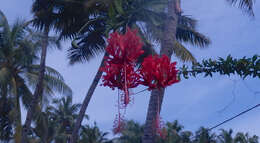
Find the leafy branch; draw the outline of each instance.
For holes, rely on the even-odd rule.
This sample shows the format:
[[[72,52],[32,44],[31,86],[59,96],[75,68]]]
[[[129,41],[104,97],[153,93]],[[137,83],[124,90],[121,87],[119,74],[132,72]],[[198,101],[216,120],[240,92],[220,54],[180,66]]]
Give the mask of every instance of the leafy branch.
[[[244,79],[249,76],[252,76],[253,78],[257,77],[260,78],[260,56],[255,54],[252,58],[248,58],[244,57],[240,59],[233,58],[230,54],[226,59],[220,57],[218,60],[211,60],[213,59],[204,60],[200,63],[197,63],[193,65],[193,66],[189,68],[188,66],[184,65],[179,69],[179,75],[181,76],[182,75],[186,80],[190,77],[195,77],[200,74],[204,74],[204,77],[208,77],[208,76],[212,77],[214,73],[218,73],[221,75],[228,75],[228,76],[237,74],[238,75]]]

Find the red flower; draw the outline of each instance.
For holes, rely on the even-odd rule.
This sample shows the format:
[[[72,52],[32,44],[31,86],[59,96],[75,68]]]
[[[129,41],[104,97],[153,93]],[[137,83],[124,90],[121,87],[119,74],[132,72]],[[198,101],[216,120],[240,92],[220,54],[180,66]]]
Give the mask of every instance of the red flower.
[[[137,32],[136,30],[132,30],[128,28],[127,27],[127,32],[123,35],[120,34],[116,32],[110,34],[110,38],[108,40],[108,45],[106,48],[106,50],[109,54],[108,61],[109,61],[116,64],[122,64],[120,65],[127,64],[135,64],[136,61],[139,56],[145,52],[142,49],[143,43],[142,45],[141,39],[138,35],[137,37]]]
[[[178,78],[177,80],[177,74],[178,70],[176,70],[176,62],[170,63],[170,59],[165,55],[161,56],[163,57],[153,56],[149,56],[145,58],[142,64],[142,66],[140,70],[140,75],[142,79],[143,80],[139,83],[149,87],[150,90],[153,89],[165,88],[166,87],[174,83],[179,82]]]
[[[123,94],[118,93],[118,114],[114,122],[114,133],[118,133],[122,130],[124,125],[123,118],[120,110],[125,108],[132,100],[129,93],[129,88],[134,88],[141,84],[149,87],[149,90],[154,89],[164,88],[170,85],[179,81],[177,78],[176,62],[170,64],[170,59],[164,55],[162,57],[154,56],[149,56],[145,58],[142,64],[141,69],[136,71],[135,68],[136,62],[139,56],[144,53],[142,46],[141,38],[137,36],[137,31],[127,28],[127,32],[123,35],[116,32],[110,34],[110,38],[108,40],[108,45],[106,48],[106,50],[109,55],[106,59],[104,66],[100,69],[105,73],[102,80],[103,82],[102,86],[107,86],[113,89],[117,88],[118,90],[123,92]],[[162,123],[160,119],[159,112],[159,106],[157,115],[155,122],[156,133],[165,138],[165,133],[162,129]],[[159,105],[159,100],[157,104]]]
[[[140,79],[140,75],[136,72],[134,68],[136,63],[137,58],[142,54],[143,54],[141,38],[137,36],[137,31],[127,28],[127,32],[123,35],[119,34],[120,33],[115,32],[111,34],[108,40],[108,45],[106,48],[106,50],[109,55],[106,59],[104,67],[100,69],[106,74],[103,77],[103,86],[107,86],[113,89],[117,88],[125,93],[123,94],[118,94],[118,114],[114,122],[114,130],[113,130],[115,134],[121,132],[124,125],[122,114],[120,112],[120,108],[125,108],[129,104],[131,100],[129,92],[129,88],[133,88],[139,85]]]
[[[105,66],[101,69],[107,74],[105,75],[103,75],[103,84],[104,86],[108,86],[113,89],[116,88],[120,89],[121,90],[125,90],[126,86],[128,88],[132,88],[137,87],[139,83],[140,75],[134,71],[134,67],[128,64],[123,65],[119,64],[115,64],[107,62]]]
[[[131,88],[138,86],[140,78],[139,73],[135,72],[134,67],[136,63],[137,58],[142,54],[143,54],[141,38],[137,36],[137,32],[138,31],[127,28],[127,32],[123,35],[119,34],[120,33],[115,32],[111,34],[109,39],[108,40],[108,46],[106,47],[106,51],[107,51],[109,55],[106,59],[105,65],[101,70],[105,72],[107,74],[103,76],[103,86],[107,86],[113,89],[117,88],[120,90],[124,91],[125,95],[123,97],[123,104],[126,106],[130,101],[129,93],[128,89]]]

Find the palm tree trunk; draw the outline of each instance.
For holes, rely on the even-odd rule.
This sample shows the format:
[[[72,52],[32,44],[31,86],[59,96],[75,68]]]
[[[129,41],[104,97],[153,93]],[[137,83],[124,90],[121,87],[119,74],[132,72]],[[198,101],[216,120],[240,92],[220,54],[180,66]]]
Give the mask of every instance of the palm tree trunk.
[[[15,108],[17,109],[14,109],[18,112],[16,112],[15,127],[14,142],[16,143],[20,143],[21,138],[22,134],[22,129],[21,114],[21,110],[20,103],[18,95],[16,95],[16,102],[15,100],[16,104],[15,102],[16,107]]]
[[[86,95],[80,110],[79,115],[77,118],[76,123],[73,129],[72,136],[72,138],[68,141],[71,143],[76,143],[78,136],[78,132],[80,128],[82,122],[87,108],[93,94],[99,82],[99,81],[101,78],[103,72],[100,70],[103,65],[104,65],[105,57],[109,55],[106,52],[105,54],[100,65],[99,69],[94,78],[94,80],[93,80],[91,85]]]
[[[160,55],[166,54],[170,59],[171,58],[176,39],[176,30],[178,17],[177,13],[179,12],[179,0],[169,0],[168,3],[168,17],[165,23],[164,33],[164,37],[162,37]],[[154,125],[159,105],[159,112],[161,111],[161,107],[163,99],[165,89],[163,87],[162,89],[158,89],[152,90],[148,108],[146,120],[144,130],[144,135],[142,141],[144,143],[155,143],[156,135],[155,125]],[[159,99],[159,104],[158,102]]]
[[[36,86],[36,87],[30,107],[27,112],[27,114],[24,127],[22,133],[22,138],[21,143],[27,143],[27,136],[29,131],[31,127],[32,117],[33,119],[33,113],[35,112],[35,108],[38,102],[40,96],[42,96],[43,90],[43,84],[45,69],[46,58],[47,52],[48,43],[49,27],[48,27],[44,29],[44,35],[43,39],[41,56],[40,65],[40,69],[39,73],[38,82]]]

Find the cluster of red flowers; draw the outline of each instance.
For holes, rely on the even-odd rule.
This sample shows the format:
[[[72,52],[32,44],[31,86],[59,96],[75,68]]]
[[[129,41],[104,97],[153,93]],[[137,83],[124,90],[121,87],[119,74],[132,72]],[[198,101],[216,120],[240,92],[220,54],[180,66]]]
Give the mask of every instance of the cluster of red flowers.
[[[127,32],[123,35],[121,35],[116,32],[115,32],[111,34],[109,39],[108,40],[108,45],[106,48],[106,50],[109,55],[106,60],[105,65],[102,69],[102,70],[107,74],[103,76],[103,84],[104,86],[108,86],[113,89],[117,88],[124,91],[125,95],[124,100],[123,98],[124,103],[122,103],[126,106],[130,101],[129,102],[130,97],[128,89],[131,88],[137,87],[139,85],[139,81],[140,77],[139,75],[134,69],[137,58],[144,52],[142,49],[143,44],[142,43],[140,37],[136,36],[137,31],[133,31],[127,28]]]
[[[149,87],[150,91],[152,89],[157,89],[164,88],[170,85],[179,81],[176,76],[178,71],[176,69],[176,62],[172,63],[170,63],[170,59],[165,55],[161,56],[163,57],[153,56],[149,56],[145,58],[142,64],[142,68],[140,70],[141,81],[140,84],[144,85]]]
[[[117,88],[118,90],[123,91],[123,94],[118,94],[118,110],[118,114],[116,118],[114,128],[114,132],[117,133],[122,129],[123,122],[122,115],[120,112],[121,109],[125,109],[127,105],[131,102],[131,94],[129,94],[129,88],[136,88],[139,84],[147,86],[149,90],[154,89],[158,89],[163,88],[179,81],[177,78],[176,62],[170,64],[170,59],[164,55],[162,57],[156,56],[149,56],[145,58],[142,64],[140,69],[135,70],[136,62],[139,56],[143,54],[142,45],[141,38],[137,36],[137,31],[128,28],[126,33],[122,35],[116,32],[110,34],[110,38],[108,40],[108,45],[106,48],[106,52],[110,55],[106,59],[104,67],[101,70],[106,74],[103,77],[103,86],[107,86],[113,89]]]

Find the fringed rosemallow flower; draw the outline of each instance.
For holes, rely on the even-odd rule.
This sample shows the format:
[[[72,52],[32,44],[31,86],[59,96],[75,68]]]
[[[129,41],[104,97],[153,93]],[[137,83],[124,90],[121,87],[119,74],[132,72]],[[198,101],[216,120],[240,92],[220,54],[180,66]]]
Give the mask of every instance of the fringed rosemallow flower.
[[[132,94],[129,93],[129,89],[137,87],[140,84],[148,87],[149,90],[156,89],[164,88],[179,81],[177,77],[176,62],[171,63],[169,58],[165,55],[161,56],[149,56],[145,58],[138,70],[135,69],[137,59],[145,52],[142,49],[143,44],[140,37],[136,35],[138,31],[127,28],[126,34],[120,34],[117,32],[110,34],[110,38],[108,40],[108,44],[106,50],[109,56],[105,57],[106,59],[104,66],[100,69],[105,73],[102,80],[102,85],[110,87],[113,91],[116,87],[118,90],[118,113],[114,122],[114,133],[119,133],[123,129],[124,123],[124,116],[121,112],[121,110],[125,110],[127,105],[132,101]],[[158,108],[156,119],[154,119],[157,134],[163,137],[165,135],[162,129],[163,125],[159,113],[159,107]],[[159,105],[159,99],[157,104]]]
[[[156,55],[157,56],[150,56],[146,57],[142,63],[142,67],[140,70],[141,81],[140,84],[144,85],[149,87],[149,90],[156,89],[164,88],[175,83],[179,82],[179,80],[177,76],[178,70],[176,70],[176,62],[170,63],[170,59],[165,55],[164,55],[160,57]]]

